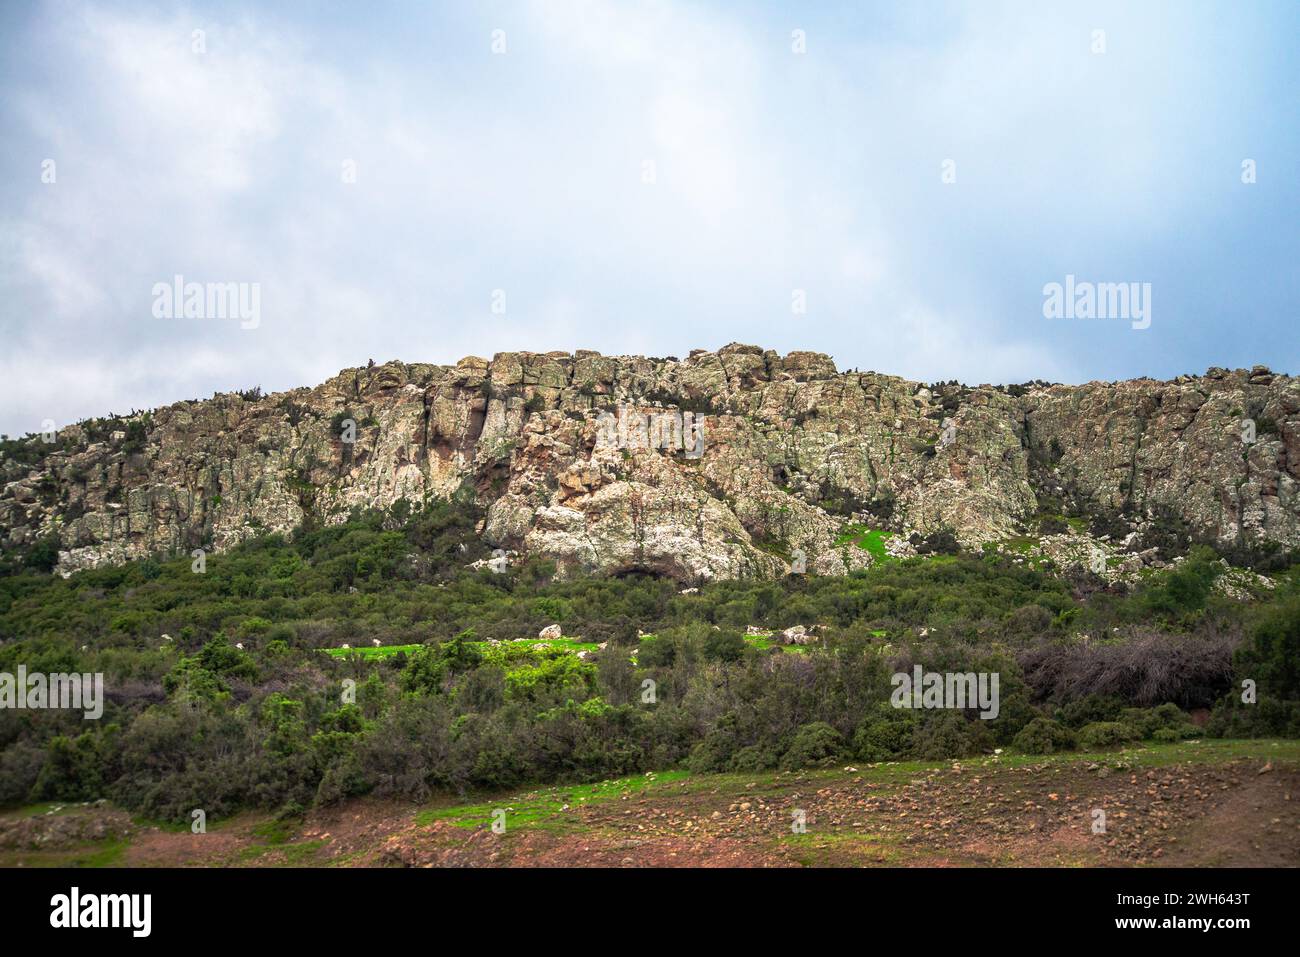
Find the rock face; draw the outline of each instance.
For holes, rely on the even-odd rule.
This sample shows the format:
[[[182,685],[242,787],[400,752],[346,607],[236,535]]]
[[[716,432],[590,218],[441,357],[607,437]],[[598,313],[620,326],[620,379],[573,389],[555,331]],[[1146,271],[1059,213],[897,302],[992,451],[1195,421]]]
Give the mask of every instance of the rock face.
[[[1044,502],[1072,501],[1099,511],[1176,515],[1194,531],[1222,542],[1300,544],[1300,380],[1258,368],[1161,381],[999,387],[929,386],[877,373],[838,373],[827,356],[735,344],[681,360],[560,353],[505,353],[446,366],[394,363],[345,371],[319,386],[266,396],[233,394],[179,403],[128,419],[92,420],[7,445],[0,467],[0,546],[11,549],[57,534],[60,572],[162,552],[225,548],[264,531],[290,531],[307,516],[339,522],[353,509],[445,497],[466,485],[487,512],[481,533],[491,548],[554,559],[561,574],[652,570],[689,582],[719,577],[776,576],[797,569],[832,575],[871,563],[869,551],[835,543],[848,521],[910,535],[949,530],[967,546],[1015,535]]]

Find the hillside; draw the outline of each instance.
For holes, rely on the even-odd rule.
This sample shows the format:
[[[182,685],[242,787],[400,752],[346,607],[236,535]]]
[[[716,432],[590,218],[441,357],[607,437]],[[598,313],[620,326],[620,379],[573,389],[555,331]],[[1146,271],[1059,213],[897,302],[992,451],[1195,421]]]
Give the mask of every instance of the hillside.
[[[847,545],[869,531],[886,534],[891,554],[904,555],[953,539],[967,547],[1007,542],[1024,550],[1028,535],[1091,533],[1078,563],[1147,566],[1162,558],[1157,547],[1203,539],[1253,562],[1274,549],[1300,546],[1300,380],[1258,367],[1162,381],[1012,386],[926,385],[878,373],[838,372],[828,356],[734,344],[679,360],[577,353],[510,353],[443,366],[394,362],[346,371],[318,386],[263,397],[258,389],[67,426],[51,436],[6,441],[0,451],[0,541],[9,554],[39,546],[63,572],[165,552],[220,551],[260,534],[340,521],[357,508],[386,508],[404,499],[414,508],[467,487],[484,512],[480,539],[508,562],[532,555],[552,560],[561,575],[650,571],[688,582],[743,577],[772,578],[796,570],[838,575],[871,564],[881,551]],[[634,415],[686,414],[685,428],[655,438],[636,432]]]
[[[1017,829],[1081,823],[956,808],[955,787],[871,803],[851,771],[809,797],[800,775],[862,765],[883,783],[919,762],[986,761],[995,803],[1020,795],[1015,762],[1068,757],[1069,793],[1093,793],[1094,755],[1177,747],[1179,762],[1196,765],[1201,754],[1267,757],[1275,739],[1300,737],[1300,564],[1296,564],[1297,381],[1258,370],[1174,381],[968,389],[835,371],[826,357],[733,347],[679,361],[506,355],[445,368],[392,364],[348,372],[311,391],[217,396],[123,419],[98,420],[3,445],[5,547],[0,568],[0,694],[34,674],[102,677],[102,709],[0,707],[0,809],[0,858],[33,862],[31,842],[81,855],[79,835],[92,834],[91,863],[141,838],[166,859],[170,840],[148,829],[185,827],[199,810],[218,829],[248,813],[260,829],[309,837],[323,822],[397,803],[356,850],[364,863],[481,860],[485,846],[460,847],[458,824],[410,833],[412,808],[490,800],[670,772],[735,801],[663,798],[653,814],[695,826],[751,863],[934,858],[935,846],[886,849],[896,835],[853,830],[794,847],[725,816],[761,783],[841,822],[924,811],[959,836],[987,816],[1012,828],[968,859],[1096,862],[1129,860],[1067,838],[1064,857]],[[1261,794],[1254,763],[1179,772],[1178,801],[1195,808],[1211,786]],[[898,680],[921,671],[992,691],[988,701],[899,699]],[[643,442],[631,417],[658,404],[681,410],[683,431]],[[1164,821],[1146,783],[1131,780],[1147,837]],[[525,830],[510,863],[564,851]],[[633,837],[597,815],[602,861]],[[239,839],[212,842],[203,853],[262,854],[232,822]],[[1238,813],[1227,791],[1203,807],[1225,821]],[[1143,860],[1167,845],[1144,839],[1126,847]],[[383,848],[388,826],[415,843]],[[1251,419],[1256,441],[1243,443],[1241,417]],[[1032,772],[1038,783],[1057,775],[1054,763]]]

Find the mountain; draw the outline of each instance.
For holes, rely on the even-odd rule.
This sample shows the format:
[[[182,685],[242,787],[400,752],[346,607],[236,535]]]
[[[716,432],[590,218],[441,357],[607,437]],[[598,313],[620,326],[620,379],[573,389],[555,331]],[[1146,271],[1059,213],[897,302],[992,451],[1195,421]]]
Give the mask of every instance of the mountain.
[[[900,554],[954,540],[969,547],[1053,534],[1074,536],[1110,556],[1155,560],[1153,543],[1170,534],[1248,551],[1300,545],[1300,380],[1259,367],[1173,379],[1010,386],[927,385],[873,372],[840,372],[826,355],[731,344],[715,352],[696,350],[687,358],[606,357],[594,352],[504,353],[445,366],[392,362],[344,371],[319,386],[263,396],[258,389],[184,402],[127,417],[88,420],[50,435],[5,441],[0,456],[0,542],[10,552],[56,541],[61,573],[166,551],[221,550],[261,533],[344,519],[351,510],[471,493],[486,511],[481,537],[507,561],[534,554],[554,560],[561,575],[651,570],[688,582],[727,577],[773,577],[798,569],[836,575],[875,561],[883,547]]]

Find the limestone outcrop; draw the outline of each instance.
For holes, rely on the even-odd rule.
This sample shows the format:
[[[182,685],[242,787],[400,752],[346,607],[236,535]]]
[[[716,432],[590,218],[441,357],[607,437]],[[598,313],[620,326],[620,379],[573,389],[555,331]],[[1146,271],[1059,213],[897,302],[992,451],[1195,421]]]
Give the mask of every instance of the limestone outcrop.
[[[807,572],[839,574],[871,563],[871,551],[840,543],[848,524],[894,531],[896,540],[948,530],[967,546],[1016,536],[1035,515],[1064,503],[1140,521],[1172,513],[1199,535],[1225,543],[1300,545],[1300,380],[1259,367],[1165,380],[1007,386],[928,385],[878,373],[839,372],[828,356],[734,344],[683,358],[608,357],[588,351],[467,357],[453,366],[394,363],[345,370],[319,386],[264,396],[256,391],[176,404],[131,417],[91,420],[5,444],[0,464],[0,548],[15,549],[57,535],[60,572],[164,552],[223,549],[264,531],[290,531],[309,515],[323,522],[343,520],[352,509],[421,502],[468,488],[486,511],[481,533],[490,548],[553,559],[561,575],[653,570],[685,581]],[[611,415],[646,427],[608,430]]]

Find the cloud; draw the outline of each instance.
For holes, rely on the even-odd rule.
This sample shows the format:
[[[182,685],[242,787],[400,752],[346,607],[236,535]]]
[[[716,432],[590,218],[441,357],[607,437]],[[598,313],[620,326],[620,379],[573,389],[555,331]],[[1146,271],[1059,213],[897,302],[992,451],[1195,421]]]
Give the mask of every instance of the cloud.
[[[675,2],[538,3],[435,9],[413,4],[374,26],[353,12],[123,8],[57,2],[9,22],[1,122],[14,149],[0,179],[0,292],[6,307],[0,429],[10,431],[259,384],[269,390],[314,383],[369,358],[443,362],[502,350],[595,348],[608,353],[677,354],[738,339],[780,349],[817,348],[849,365],[929,380],[1083,379],[1232,362],[1210,320],[1195,318],[1197,282],[1235,291],[1241,308],[1280,314],[1300,279],[1281,267],[1296,243],[1266,244],[1258,255],[1221,256],[1221,242],[1263,227],[1236,193],[1217,195],[1213,230],[1198,195],[1217,131],[1248,140],[1264,171],[1281,168],[1296,125],[1256,102],[1256,115],[1231,118],[1225,103],[1279,65],[1255,34],[1273,10],[1227,25],[1200,8],[1061,7],[1047,10],[989,3],[872,11],[827,6],[798,13]],[[1044,325],[1039,290],[1068,271],[1119,280],[1158,280],[1159,314],[1146,337]],[[193,281],[260,283],[263,318],[258,328],[152,317],[150,289],[178,273]],[[1211,34],[1254,67],[1206,80],[1197,62]],[[1241,348],[1285,341],[1280,318],[1263,318]],[[1261,185],[1269,209],[1295,208],[1296,184]],[[1086,52],[1090,29],[1103,22],[1109,33],[1105,59]],[[808,53],[791,52],[790,30],[807,28]],[[57,183],[40,183],[39,160],[56,159]],[[958,183],[940,182],[940,162],[955,159]],[[509,53],[493,55],[489,38],[505,28]],[[791,313],[794,289],[806,291],[808,314]],[[495,289],[507,293],[506,315],[490,312]]]

